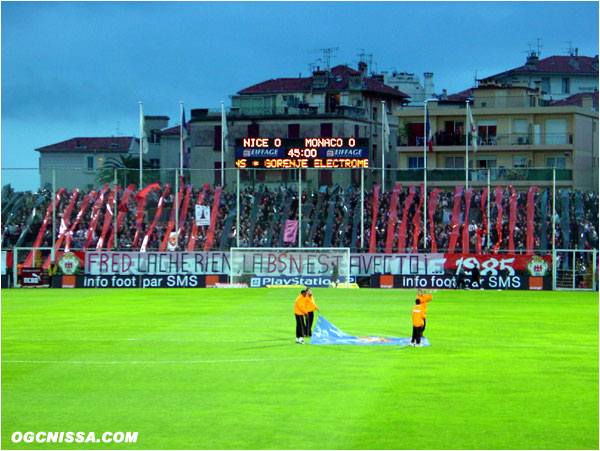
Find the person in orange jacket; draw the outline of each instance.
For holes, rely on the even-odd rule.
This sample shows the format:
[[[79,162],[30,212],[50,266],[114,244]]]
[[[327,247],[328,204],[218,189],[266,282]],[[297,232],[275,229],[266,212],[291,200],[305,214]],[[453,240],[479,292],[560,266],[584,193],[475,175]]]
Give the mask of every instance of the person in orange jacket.
[[[426,315],[427,311],[427,303],[431,301],[433,297],[433,290],[429,290],[429,293],[426,293],[426,291],[419,288],[418,293],[416,298],[420,300],[420,304],[422,308],[425,315]],[[423,328],[420,336],[424,336],[425,326],[426,328],[426,321],[424,317],[423,320]]]
[[[296,343],[301,344],[305,344],[303,340],[303,336],[305,335],[306,324],[305,323],[305,317],[307,313],[306,308],[306,290],[302,290],[300,294],[296,299],[294,308],[294,312],[296,321]]]
[[[312,328],[314,317],[314,311],[319,310],[314,300],[311,289],[310,287],[306,289],[305,304],[305,309],[307,313],[306,316],[306,325],[305,336],[312,337]]]
[[[421,341],[422,331],[424,326],[426,315],[425,311],[424,311],[419,298],[415,300],[416,305],[412,308],[412,318],[413,330],[411,342],[411,346],[421,346]]]

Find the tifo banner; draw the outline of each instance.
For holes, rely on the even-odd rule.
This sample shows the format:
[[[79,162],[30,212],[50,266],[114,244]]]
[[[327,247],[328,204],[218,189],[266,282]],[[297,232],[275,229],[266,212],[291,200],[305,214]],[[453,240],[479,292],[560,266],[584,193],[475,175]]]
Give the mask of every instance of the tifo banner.
[[[227,274],[229,270],[229,253],[221,252],[107,252],[85,252],[85,273],[91,275],[174,275],[179,274],[183,275],[200,274]]]
[[[482,275],[495,275],[504,270],[508,271],[511,275],[516,271],[528,271],[532,268],[532,275],[543,276],[549,274],[552,262],[551,255],[541,256],[511,254],[478,255],[472,254],[350,254],[350,275],[355,276],[369,276],[374,274],[405,275],[439,275],[449,271],[454,272],[460,263],[469,272],[476,264],[480,269]],[[85,255],[85,273],[91,275],[142,275],[230,274],[229,252],[135,252],[87,251]],[[330,277],[334,262],[339,268],[340,255],[302,252],[290,252],[285,254],[257,251],[243,254],[245,258],[244,263],[251,272],[257,276],[279,276]]]
[[[516,254],[472,255],[474,254],[444,254],[445,259],[444,268],[454,273],[460,264],[466,272],[478,265],[481,275],[497,275],[504,272],[512,276],[518,271],[529,271],[530,275],[541,276],[549,275],[552,261],[551,255],[539,256],[535,256]]]
[[[311,345],[395,345],[406,346],[410,345],[411,338],[407,337],[400,338],[394,337],[364,336],[352,336],[342,331],[335,326],[320,314],[315,325],[310,342]],[[430,346],[430,342],[425,338],[421,338],[421,344],[425,346]],[[408,323],[411,330],[410,321]]]
[[[226,274],[230,273],[229,252],[133,252],[91,251],[85,253],[85,273],[92,275],[121,275],[142,274],[155,275],[178,274]],[[333,262],[339,267],[340,256],[306,252],[272,253],[265,251],[257,251],[243,254],[245,258],[244,265],[254,265],[247,268],[257,275],[297,275],[301,264],[304,269],[303,276],[330,276]],[[375,273],[396,274],[440,274],[444,272],[444,254],[369,254],[350,254],[350,274],[354,276],[368,276]]]

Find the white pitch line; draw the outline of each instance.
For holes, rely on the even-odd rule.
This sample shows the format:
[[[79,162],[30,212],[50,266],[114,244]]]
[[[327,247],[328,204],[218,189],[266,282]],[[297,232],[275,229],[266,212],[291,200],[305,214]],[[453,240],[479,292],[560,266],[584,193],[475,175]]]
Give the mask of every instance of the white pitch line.
[[[253,359],[234,359],[212,360],[200,360],[178,361],[53,361],[31,360],[3,360],[1,364],[62,364],[85,365],[135,365],[139,364],[158,365],[168,365],[185,364],[183,365],[198,364],[227,363],[262,362],[267,361],[292,360],[312,358],[316,356],[298,356],[300,357],[286,358],[275,358]]]
[[[182,339],[171,339],[149,338],[3,338],[2,341],[42,341],[46,342],[53,341],[64,341],[68,342],[72,341],[77,342],[114,342],[118,341],[135,342],[159,342],[192,343],[262,343],[285,342],[290,341],[289,339],[269,340],[204,340],[200,339],[198,340],[192,339],[188,340]]]

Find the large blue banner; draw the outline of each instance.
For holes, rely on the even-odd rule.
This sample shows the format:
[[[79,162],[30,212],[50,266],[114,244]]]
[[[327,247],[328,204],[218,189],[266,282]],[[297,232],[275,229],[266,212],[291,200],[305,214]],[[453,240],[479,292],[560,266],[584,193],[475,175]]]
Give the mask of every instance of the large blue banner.
[[[325,345],[345,344],[348,345],[391,345],[410,346],[411,337],[396,338],[398,337],[385,337],[369,336],[361,337],[349,335],[339,329],[322,316],[320,314],[313,330],[310,344]],[[426,338],[422,338],[421,343],[424,346],[430,346],[430,342]]]

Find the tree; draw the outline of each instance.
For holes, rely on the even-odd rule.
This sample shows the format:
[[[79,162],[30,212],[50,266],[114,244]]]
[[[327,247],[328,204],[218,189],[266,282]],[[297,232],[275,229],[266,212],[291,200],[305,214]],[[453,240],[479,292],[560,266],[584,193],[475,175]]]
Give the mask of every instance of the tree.
[[[106,159],[101,170],[97,174],[96,179],[99,184],[112,183],[115,179],[115,168],[117,173],[117,185],[124,187],[128,184],[138,185],[139,181],[139,157],[131,155],[121,155],[118,160],[116,157],[110,157]],[[154,182],[159,181],[159,171],[152,167],[148,161],[142,160],[143,174],[143,185],[146,186]],[[143,187],[137,187],[140,189]]]

